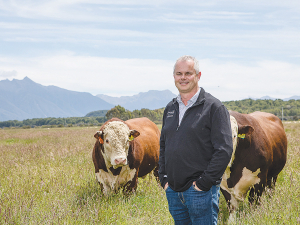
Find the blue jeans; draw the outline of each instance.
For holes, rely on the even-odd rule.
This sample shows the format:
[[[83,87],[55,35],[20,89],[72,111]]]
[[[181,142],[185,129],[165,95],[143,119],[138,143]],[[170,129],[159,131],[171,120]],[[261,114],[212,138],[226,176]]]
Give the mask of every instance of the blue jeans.
[[[166,194],[169,206],[169,210],[175,222],[175,225],[191,225],[189,224],[198,225],[215,225],[217,224],[219,208],[220,185],[213,186],[209,191],[198,191],[194,188],[193,184],[189,189],[183,192],[174,192],[169,186],[166,190]]]

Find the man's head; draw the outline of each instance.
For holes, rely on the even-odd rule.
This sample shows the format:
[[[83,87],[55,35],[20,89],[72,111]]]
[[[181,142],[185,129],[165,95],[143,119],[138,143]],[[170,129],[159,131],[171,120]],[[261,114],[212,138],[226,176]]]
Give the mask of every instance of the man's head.
[[[194,57],[190,56],[181,56],[176,62],[174,66],[174,70],[173,74],[175,82],[175,84],[181,94],[192,94],[194,95],[198,90],[198,80],[199,82],[201,76],[201,72],[199,70],[199,62]]]
[[[195,57],[187,55],[183,55],[185,56],[180,56],[182,57],[178,58],[174,66],[173,71],[173,75],[175,72],[175,68],[178,61],[187,61],[189,60],[194,62],[194,69],[197,75],[198,74],[199,74],[200,71],[199,66],[199,62]]]

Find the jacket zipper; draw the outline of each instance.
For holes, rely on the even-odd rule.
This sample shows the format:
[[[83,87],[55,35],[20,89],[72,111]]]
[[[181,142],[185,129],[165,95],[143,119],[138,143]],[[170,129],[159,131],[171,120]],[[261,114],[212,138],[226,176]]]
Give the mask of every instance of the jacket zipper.
[[[180,125],[179,124],[179,108],[178,111],[176,106],[175,108],[176,112],[178,115],[178,124],[176,130],[177,132],[178,130]]]
[[[191,108],[195,107],[201,104],[206,100],[204,99],[203,99],[197,104],[193,105],[185,111],[185,112],[181,121],[182,124],[184,118],[185,118],[187,113],[189,112]],[[180,126],[179,121],[179,116],[178,117],[178,125],[176,129],[176,131],[178,131]],[[174,109],[177,111],[178,115],[179,115],[179,113],[176,108]]]

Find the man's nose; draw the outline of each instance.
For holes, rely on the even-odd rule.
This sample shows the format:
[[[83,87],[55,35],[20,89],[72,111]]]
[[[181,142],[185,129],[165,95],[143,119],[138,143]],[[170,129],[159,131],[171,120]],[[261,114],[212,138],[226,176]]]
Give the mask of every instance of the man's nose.
[[[187,77],[187,75],[183,74],[181,75],[181,79],[186,79]]]

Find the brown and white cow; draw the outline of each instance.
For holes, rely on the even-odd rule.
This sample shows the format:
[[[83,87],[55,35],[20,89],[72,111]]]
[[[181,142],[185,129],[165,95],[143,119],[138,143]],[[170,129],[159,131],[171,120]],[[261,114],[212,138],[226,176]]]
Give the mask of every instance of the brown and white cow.
[[[231,211],[237,208],[239,202],[244,200],[249,190],[250,190],[248,199],[250,203],[253,203],[255,199],[259,198],[266,187],[270,188],[274,186],[278,175],[285,165],[287,154],[287,140],[283,125],[280,119],[273,114],[262,112],[256,112],[248,114],[242,114],[234,111],[230,111],[232,132],[234,151],[232,155],[232,158],[223,176],[221,184],[221,190],[229,206]]]
[[[159,145],[160,131],[156,125],[147,118],[139,118],[123,121],[117,118],[113,118],[106,122],[94,136],[97,140],[94,146],[92,156],[95,168],[96,177],[105,195],[107,195],[117,191],[122,187],[125,194],[132,192],[136,189],[138,177],[143,177],[153,170],[156,177],[158,176]]]

